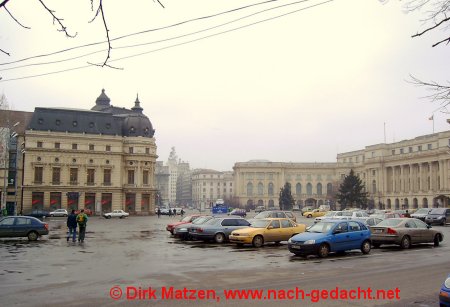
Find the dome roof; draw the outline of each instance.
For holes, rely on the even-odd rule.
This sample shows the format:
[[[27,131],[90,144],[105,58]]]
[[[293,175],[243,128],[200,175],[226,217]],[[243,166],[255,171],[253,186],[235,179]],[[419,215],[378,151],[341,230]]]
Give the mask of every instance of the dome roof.
[[[123,120],[122,133],[123,136],[133,137],[138,136],[147,137],[152,138],[155,132],[150,121],[146,116],[141,113],[136,113],[134,114],[127,114]]]
[[[105,93],[105,89],[102,89],[102,93],[100,95],[96,100],[96,105],[102,105],[109,106],[111,100],[110,99]]]

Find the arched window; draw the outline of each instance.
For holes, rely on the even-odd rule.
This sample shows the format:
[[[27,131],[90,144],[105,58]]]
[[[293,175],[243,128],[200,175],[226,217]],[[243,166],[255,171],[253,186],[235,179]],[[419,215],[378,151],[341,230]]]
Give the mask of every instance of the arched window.
[[[376,180],[373,180],[372,183],[372,193],[376,193],[377,192],[376,187]]]
[[[322,195],[322,185],[323,184],[319,183],[317,185],[317,193],[318,195]]]
[[[302,187],[300,183],[297,183],[296,186],[296,195],[300,195],[302,192]]]
[[[247,196],[252,196],[253,194],[253,185],[250,181],[247,185]]]
[[[268,185],[268,194],[269,196],[273,196],[274,194],[274,187],[273,183],[270,182]]]
[[[264,188],[262,183],[260,181],[258,184],[258,195],[263,195],[263,192]]]
[[[332,183],[328,183],[327,186],[327,195],[331,195],[332,193]]]
[[[307,195],[312,195],[312,184],[310,183],[308,183],[306,187],[307,189]]]

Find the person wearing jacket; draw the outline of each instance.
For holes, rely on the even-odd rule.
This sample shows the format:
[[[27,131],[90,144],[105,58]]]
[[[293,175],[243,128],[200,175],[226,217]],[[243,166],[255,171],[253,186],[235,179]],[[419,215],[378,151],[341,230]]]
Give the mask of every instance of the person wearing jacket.
[[[71,235],[72,237],[72,241],[75,242],[76,240],[76,235],[77,221],[76,219],[77,215],[75,214],[75,210],[72,210],[70,215],[67,218],[67,225],[68,229],[67,236],[67,240],[68,242]]]
[[[84,212],[84,209],[81,209],[80,213],[77,215],[76,220],[78,224],[79,228],[79,236],[78,241],[82,243],[84,242],[86,228],[88,217]]]

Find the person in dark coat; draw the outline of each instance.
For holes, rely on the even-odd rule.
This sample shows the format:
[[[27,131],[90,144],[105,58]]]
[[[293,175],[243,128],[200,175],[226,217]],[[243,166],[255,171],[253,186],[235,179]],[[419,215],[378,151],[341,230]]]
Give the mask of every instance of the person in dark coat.
[[[161,212],[161,210],[158,206],[157,212],[158,218],[160,218]]]
[[[76,242],[76,236],[77,230],[76,232],[77,226],[77,221],[76,219],[77,215],[75,214],[75,210],[72,210],[70,215],[67,218],[67,225],[68,229],[67,236],[67,240],[68,242],[71,235],[72,237],[72,241],[75,242]]]
[[[176,213],[177,215],[176,210],[175,208],[174,208],[173,210],[173,214],[176,218]]]
[[[171,217],[172,213],[172,211],[169,207],[168,212],[169,217]]]

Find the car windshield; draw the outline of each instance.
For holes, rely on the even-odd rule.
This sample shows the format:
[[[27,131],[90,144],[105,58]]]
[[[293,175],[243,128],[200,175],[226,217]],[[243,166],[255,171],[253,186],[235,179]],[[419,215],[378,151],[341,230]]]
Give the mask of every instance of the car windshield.
[[[219,223],[220,223],[221,219],[216,218],[212,218],[214,219],[209,220],[203,224],[207,225],[213,225]]]
[[[342,215],[345,216],[352,216],[352,211],[346,211],[345,213],[344,211]]]
[[[307,231],[307,232],[318,233],[326,233],[330,231],[335,224],[336,223],[328,222],[320,222],[310,227]]]
[[[191,220],[192,216],[188,216],[184,217],[181,221],[182,222],[189,222]]]
[[[440,215],[444,214],[446,209],[444,208],[435,208],[434,210],[433,208],[429,214],[436,215]]]
[[[424,208],[422,208],[418,210],[414,213],[417,214],[428,214],[429,210],[430,209]]]
[[[393,219],[388,219],[384,220],[375,226],[380,226],[380,227],[384,226],[393,227],[398,226],[403,222],[401,221],[403,220],[399,219],[391,218]]]
[[[267,226],[270,222],[270,220],[254,220],[251,224],[250,226],[254,228],[266,228]]]
[[[331,211],[329,212],[328,212],[323,216],[328,217],[336,215],[335,214],[335,212]]]
[[[211,219],[211,217],[199,217],[197,218],[191,223],[196,224],[202,224]]]
[[[253,218],[257,219],[261,219],[265,218],[270,217],[271,213],[270,211],[264,211],[266,212],[262,212],[258,214]]]

